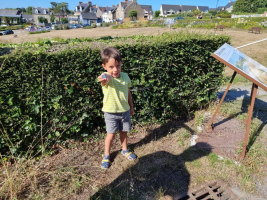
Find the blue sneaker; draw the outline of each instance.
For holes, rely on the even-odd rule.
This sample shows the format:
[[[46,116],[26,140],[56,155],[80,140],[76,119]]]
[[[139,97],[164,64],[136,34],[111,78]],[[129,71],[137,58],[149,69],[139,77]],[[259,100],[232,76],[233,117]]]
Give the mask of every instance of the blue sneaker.
[[[136,155],[128,150],[123,150],[121,151],[122,155],[124,155],[128,160],[132,161],[136,159],[138,157]]]
[[[108,154],[107,156],[103,154],[102,157],[103,157],[101,165],[102,170],[103,169],[108,169],[110,166],[110,159],[109,161],[110,157]]]

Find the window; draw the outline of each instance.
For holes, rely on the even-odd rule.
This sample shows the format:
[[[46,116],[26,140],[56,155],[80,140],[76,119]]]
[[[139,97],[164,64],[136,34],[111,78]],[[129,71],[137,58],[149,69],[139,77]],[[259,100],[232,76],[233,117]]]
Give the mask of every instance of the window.
[[[38,10],[36,8],[35,13],[38,14]]]

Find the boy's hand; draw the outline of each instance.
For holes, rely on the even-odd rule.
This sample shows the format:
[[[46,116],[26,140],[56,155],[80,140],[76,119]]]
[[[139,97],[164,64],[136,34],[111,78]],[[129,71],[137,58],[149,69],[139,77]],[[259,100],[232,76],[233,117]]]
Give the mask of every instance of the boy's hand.
[[[98,77],[99,82],[100,82],[105,85],[107,83],[107,79],[105,75],[106,74],[102,74],[99,76]]]
[[[134,115],[134,109],[132,107],[130,110],[130,116]]]

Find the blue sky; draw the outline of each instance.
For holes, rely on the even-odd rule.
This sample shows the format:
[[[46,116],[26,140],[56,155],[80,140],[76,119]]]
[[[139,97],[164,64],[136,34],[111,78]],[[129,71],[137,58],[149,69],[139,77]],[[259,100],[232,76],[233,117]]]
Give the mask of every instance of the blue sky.
[[[69,8],[70,10],[74,10],[76,5],[78,5],[79,0],[61,0],[62,1],[54,0],[40,0],[42,1],[34,0],[0,0],[0,9],[9,8],[23,7],[27,8],[29,6],[46,8],[51,6],[50,2],[65,2],[69,3]],[[152,5],[152,7],[153,11],[161,9],[160,8],[161,4],[184,5],[191,5],[208,6],[211,8],[215,8],[217,3],[217,0],[178,0],[180,1],[174,0],[137,0],[138,3],[142,5]],[[96,4],[100,6],[108,6],[117,5],[121,0],[103,0],[97,1],[91,0],[92,4]],[[218,2],[218,6],[224,6],[230,1],[228,0],[219,0]],[[80,0],[82,2],[87,2],[87,0]]]

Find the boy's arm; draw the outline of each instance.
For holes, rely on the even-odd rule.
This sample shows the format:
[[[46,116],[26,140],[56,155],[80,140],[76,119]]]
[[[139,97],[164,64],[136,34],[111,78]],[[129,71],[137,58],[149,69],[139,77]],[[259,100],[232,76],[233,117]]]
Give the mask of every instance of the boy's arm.
[[[130,108],[130,115],[132,116],[134,113],[134,109],[132,100],[132,96],[129,88],[128,93],[128,101]]]

